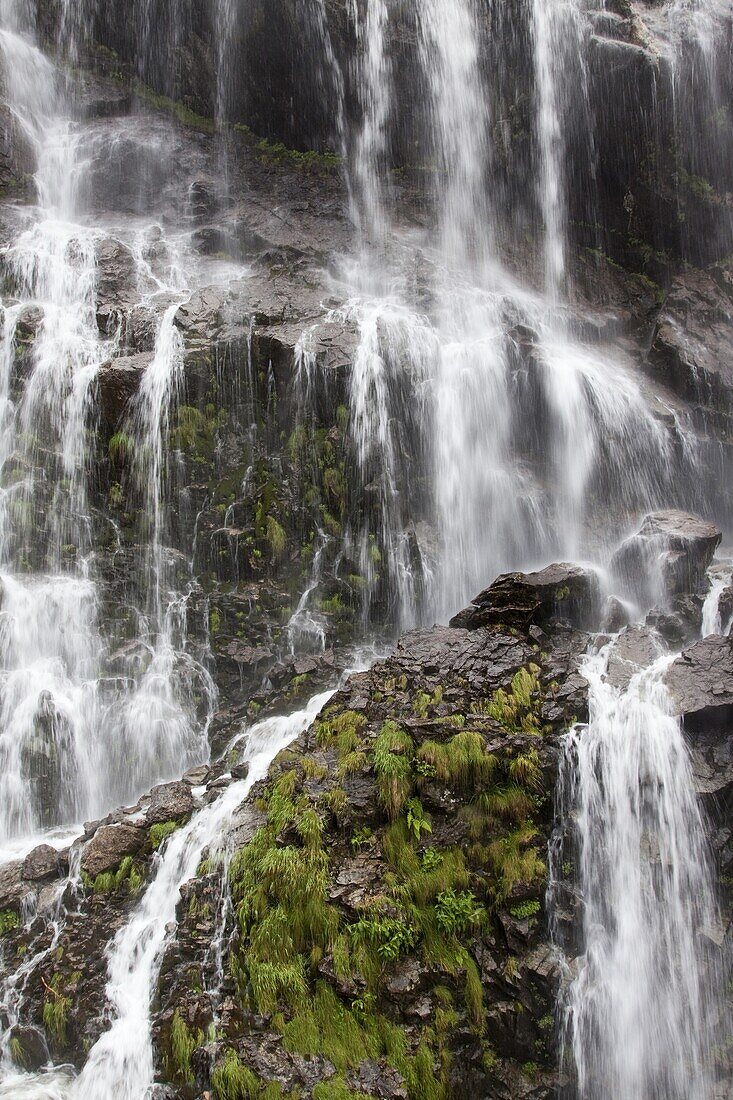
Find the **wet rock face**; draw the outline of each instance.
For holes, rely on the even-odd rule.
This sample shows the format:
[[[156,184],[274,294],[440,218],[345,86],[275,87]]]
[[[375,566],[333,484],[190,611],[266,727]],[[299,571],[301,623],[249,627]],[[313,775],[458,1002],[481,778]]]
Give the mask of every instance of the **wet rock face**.
[[[704,589],[706,574],[722,538],[722,532],[713,524],[680,510],[668,510],[647,515],[638,533],[625,541],[612,559],[611,569],[620,584],[637,599],[643,607],[658,601],[668,604],[679,596],[700,592]]]
[[[524,629],[532,624],[543,625],[554,619],[559,619],[581,627],[590,628],[598,623],[600,588],[596,574],[577,565],[563,563],[551,565],[540,571],[528,574],[516,573],[499,577],[491,586],[474,599],[470,607],[461,612],[451,620],[451,626],[473,630],[483,626],[502,624]]]
[[[99,828],[87,845],[82,856],[81,867],[83,872],[93,879],[97,876],[117,869],[125,857],[138,855],[148,836],[146,830],[130,825],[120,824],[118,825],[106,825]]]
[[[733,639],[716,636],[711,636],[700,641],[686,650],[672,665],[665,678],[677,712],[684,717],[686,729],[697,732],[708,726],[725,730],[733,717]]]
[[[187,819],[194,810],[194,802],[191,787],[188,783],[182,781],[156,786],[151,792],[149,805],[146,814],[146,823],[150,825]]]
[[[323,1082],[385,1100],[422,1096],[550,1097],[555,1083],[551,1024],[556,976],[544,924],[545,859],[557,758],[556,736],[585,706],[585,685],[576,668],[588,637],[561,624],[546,632],[534,625],[528,630],[437,628],[406,634],[391,658],[352,678],[297,743],[278,757],[266,781],[255,788],[254,821],[243,821],[229,876],[234,913],[223,938],[229,952],[218,997],[218,1039],[203,1043],[213,1018],[210,977],[221,882],[210,860],[183,892],[177,937],[165,954],[154,1025],[160,1079],[182,1087],[189,1072],[202,1093],[247,1070],[262,1087],[273,1080],[309,1099]],[[184,1029],[195,1047],[188,1066],[174,1063],[172,1037]],[[281,920],[291,932],[279,947],[268,930]],[[298,995],[286,975],[299,973],[305,983]]]
[[[38,881],[49,878],[59,877],[62,870],[62,861],[56,848],[43,844],[32,850],[24,860],[22,868],[22,875],[25,880]]]

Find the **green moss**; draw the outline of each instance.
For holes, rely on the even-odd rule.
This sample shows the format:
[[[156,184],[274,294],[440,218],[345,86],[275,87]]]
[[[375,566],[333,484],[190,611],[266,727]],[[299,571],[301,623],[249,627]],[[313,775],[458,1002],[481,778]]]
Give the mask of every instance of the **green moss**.
[[[527,669],[521,668],[513,678],[510,692],[500,689],[488,700],[472,705],[471,712],[485,715],[492,718],[499,723],[509,732],[520,732],[538,734],[542,732],[540,712],[542,697],[538,666],[530,664]]]
[[[132,438],[124,432],[118,432],[111,437],[108,444],[108,451],[110,459],[114,465],[118,466],[123,464],[129,460],[133,453],[134,445]]]
[[[414,754],[414,746],[411,737],[393,721],[387,721],[383,725],[374,747],[373,758],[380,801],[392,820],[399,816],[412,789],[412,762]]]
[[[14,911],[10,909],[4,909],[0,911],[0,936],[4,936],[16,929],[20,926],[20,919],[18,914]]]
[[[42,1013],[44,1026],[54,1042],[56,1046],[63,1048],[67,1043],[67,1029],[71,998],[64,990],[62,975],[57,972],[46,985],[46,995]],[[69,976],[68,985],[76,984],[81,978],[81,973],[75,972]]]
[[[169,821],[152,825],[149,831],[150,842],[154,851],[158,850],[166,839],[180,827],[180,823],[170,819]]]
[[[82,871],[82,881],[85,888],[97,895],[107,895],[115,892],[124,886],[129,894],[138,892],[143,880],[138,867],[132,856],[126,856],[115,872],[102,872],[93,879]]]
[[[14,1064],[23,1069],[27,1069],[29,1060],[21,1042],[15,1035],[10,1039],[9,1048],[10,1056]]]
[[[285,530],[273,516],[268,515],[266,521],[266,537],[272,554],[273,560],[278,561],[284,556],[287,545],[287,538]]]
[[[531,899],[510,908],[511,915],[520,920],[530,919],[537,916],[541,910],[541,904],[537,899]]]
[[[318,1083],[313,1090],[313,1100],[371,1100],[364,1094],[353,1091],[348,1087],[345,1081],[342,1077],[337,1076],[328,1081]]]
[[[210,610],[209,617],[209,629],[212,636],[215,636],[219,634],[221,630],[222,620],[221,611],[215,607]]]
[[[204,1043],[204,1033],[200,1030],[194,1032],[190,1029],[180,1014],[180,1010],[176,1009],[171,1023],[168,1066],[169,1074],[175,1079],[179,1079],[189,1084],[194,1083],[194,1076],[191,1066],[191,1058],[195,1050]]]
[[[349,709],[316,724],[315,731],[316,743],[322,748],[335,748],[338,757],[342,757],[358,750],[360,743],[360,735],[366,726],[367,721],[364,715]]]
[[[434,773],[437,778],[463,789],[474,789],[484,783],[490,781],[496,770],[498,763],[497,757],[487,752],[483,735],[474,731],[464,731],[457,734],[446,743],[430,741],[424,742],[418,750],[418,760],[434,769]]]
[[[174,117],[183,125],[189,128],[212,133],[216,130],[214,121],[198,114],[185,105],[158,93],[140,80],[134,80],[134,91],[138,98],[154,109],[166,112]]]
[[[251,1070],[242,1064],[234,1050],[229,1050],[226,1054],[224,1060],[215,1067],[211,1075],[211,1081],[213,1093],[216,1100],[259,1100],[261,1089],[261,1081]]]
[[[304,1055],[322,1055],[330,1061],[339,1072],[358,1067],[365,1059],[379,1057],[379,1043],[362,1026],[351,1010],[342,1003],[328,984],[321,981],[316,984],[315,992],[307,1007],[283,1026],[284,1045],[287,1050]]]
[[[312,175],[323,176],[334,174],[340,170],[341,157],[332,151],[322,152],[311,150],[301,151],[287,147],[281,142],[274,142],[259,137],[246,125],[237,123],[234,127],[255,149],[261,161],[266,164],[287,166]]]

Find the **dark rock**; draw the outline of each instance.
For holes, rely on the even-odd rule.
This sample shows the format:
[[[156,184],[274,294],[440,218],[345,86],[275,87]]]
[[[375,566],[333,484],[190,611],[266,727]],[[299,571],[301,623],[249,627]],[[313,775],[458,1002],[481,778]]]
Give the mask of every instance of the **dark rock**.
[[[49,845],[40,845],[32,850],[23,861],[22,874],[23,878],[30,881],[38,881],[52,877],[57,877],[61,872],[62,868],[58,851]]]
[[[675,705],[676,713],[684,716],[685,725],[688,730],[698,732],[707,726],[726,731],[733,716],[733,639],[713,635],[698,642],[683,652],[666,673],[665,680]]]
[[[668,669],[665,679],[676,713],[682,716],[685,734],[691,746],[693,768],[699,793],[705,798],[708,810],[714,820],[719,817],[721,807],[729,804],[733,791],[733,638],[712,636],[698,642],[685,651]]]
[[[231,768],[231,775],[234,780],[246,780],[249,774],[250,768],[250,764],[246,762],[236,765]]]
[[[30,893],[30,888],[23,876],[23,861],[17,860],[6,864],[0,868],[0,909],[8,909],[19,910],[23,901]]]
[[[600,628],[602,632],[610,634],[617,633],[630,624],[630,614],[626,605],[620,600],[613,596],[609,596],[605,603],[602,615]]]
[[[33,1072],[38,1070],[51,1060],[45,1037],[39,1029],[28,1026],[15,1025],[10,1030],[8,1036],[11,1043],[18,1043],[22,1053],[22,1061],[23,1069]]]
[[[487,589],[474,599],[471,606],[462,611],[451,620],[450,626],[472,630],[485,626],[502,624],[525,630],[532,624],[543,625],[553,619],[561,619],[574,625],[590,628],[597,619],[600,588],[596,574],[575,564],[561,563],[551,565],[540,571],[528,574],[518,573],[502,575]]]
[[[719,598],[719,609],[723,631],[729,632],[730,625],[733,620],[733,586],[729,586],[723,590]]]
[[[211,768],[207,765],[201,765],[190,769],[183,775],[183,781],[193,787],[203,786],[208,782],[211,772]]]
[[[649,667],[667,650],[660,636],[653,630],[647,627],[633,626],[625,629],[613,644],[607,667],[607,679],[616,687],[623,690],[627,687],[633,676],[643,669]]]
[[[96,295],[97,308],[120,310],[133,305],[138,299],[138,266],[134,254],[116,238],[108,237],[99,242],[96,249],[97,274]],[[105,322],[108,314],[104,312]]]
[[[183,781],[159,785],[151,789],[150,802],[146,815],[146,822],[150,825],[174,820],[179,821],[190,816],[194,809],[194,801],[190,784]]]
[[[148,838],[148,833],[146,829],[120,823],[119,825],[105,825],[99,828],[87,845],[82,856],[81,869],[92,878],[104,873],[117,869],[124,858],[138,854]]]
[[[142,376],[152,360],[152,355],[148,353],[140,353],[129,356],[121,356],[103,365],[98,372],[97,381],[102,416],[110,431],[114,431],[122,420],[130,400],[137,392]]]
[[[721,410],[728,416],[733,398],[733,363],[730,352],[733,341],[733,271],[729,263],[720,263],[705,270],[689,267],[676,275],[658,318],[648,362],[649,370],[666,385],[671,387],[684,399]]]
[[[612,558],[611,569],[625,589],[646,606],[659,599],[668,605],[675,596],[703,591],[706,581],[706,574],[722,536],[720,530],[713,524],[680,510],[668,510],[647,515],[638,533],[626,540]]]

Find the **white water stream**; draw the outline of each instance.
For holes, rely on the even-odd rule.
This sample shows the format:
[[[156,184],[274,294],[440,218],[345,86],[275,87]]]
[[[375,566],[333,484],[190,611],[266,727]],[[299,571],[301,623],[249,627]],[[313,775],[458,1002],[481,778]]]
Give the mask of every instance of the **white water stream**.
[[[181,886],[193,878],[205,848],[215,854],[225,841],[227,831],[252,786],[265,776],[274,757],[308,727],[332,696],[332,690],[313,697],[304,709],[284,717],[269,718],[253,726],[243,737],[246,744],[242,759],[251,765],[247,779],[233,782],[215,802],[196,813],[189,823],[173,834],[156,860],[153,879],[129,919],[109,946],[107,994],[111,1008],[112,1024],[91,1050],[84,1069],[79,1077],[71,1080],[66,1074],[12,1075],[0,1085],[0,1097],[23,1096],[33,1100],[49,1100],[56,1097],[72,1100],[142,1100],[153,1085],[154,1071],[150,1008],[165,946],[171,937]]]
[[[604,675],[611,646],[587,659],[582,670],[590,685],[590,721],[567,735],[560,782],[560,816],[575,829],[574,870],[582,916],[582,952],[576,972],[561,1002],[563,1042],[571,1052],[577,1074],[577,1096],[583,1100],[711,1100],[711,1071],[721,1008],[721,969],[714,961],[718,928],[714,873],[710,859],[705,825],[696,795],[689,753],[662,679],[672,657],[665,657],[634,676],[626,690],[615,689]]]
[[[498,258],[502,210],[487,184],[496,154],[493,118],[475,0],[424,0],[411,6],[425,91],[427,201],[436,223],[393,240],[388,170],[395,67],[388,48],[393,5],[377,0],[350,4],[356,27],[361,121],[354,142],[347,142],[344,86],[330,41],[327,4],[314,0],[307,6],[328,68],[339,148],[352,150],[350,185],[361,231],[360,273],[339,316],[360,331],[348,392],[353,466],[359,504],[342,537],[364,580],[364,633],[376,618],[395,630],[452,614],[502,571],[580,555],[606,560],[623,523],[637,511],[684,497],[703,468],[684,420],[638,381],[620,351],[573,334],[566,300],[568,212],[565,177],[572,97],[586,97],[581,3],[532,0],[531,14],[538,177],[534,181],[544,229],[544,274],[538,291],[510,276]],[[184,368],[176,314],[197,280],[185,234],[155,225],[156,247],[167,259],[154,275],[148,224],[96,225],[84,203],[100,141],[147,151],[148,164],[165,161],[158,131],[147,139],[138,118],[96,138],[75,114],[61,75],[36,46],[28,4],[0,0],[0,55],[8,72],[7,105],[36,155],[36,205],[18,211],[19,231],[2,254],[8,277],[0,357],[0,849],[30,846],[39,831],[100,814],[206,758],[216,685],[187,648],[187,599],[167,544],[170,476],[165,443]],[[584,955],[567,995],[566,1040],[576,1065],[580,1100],[710,1100],[707,1074],[718,995],[703,950],[715,920],[714,893],[687,752],[661,683],[664,662],[634,678],[624,693],[605,682],[603,655],[588,660],[592,721],[569,736],[563,783],[566,811],[577,816]],[[222,844],[233,815],[275,754],[315,717],[327,694],[294,716],[260,723],[249,732],[250,773],[168,840],[141,901],[110,946],[108,991],[112,1020],[77,1080],[61,1071],[35,1077],[5,1073],[0,1096],[33,1100],[141,1100],[154,1080],[149,1007],[182,884],[194,875],[202,850]],[[100,332],[97,316],[99,247],[111,231],[133,256],[138,299],[157,314],[154,349],[127,421],[136,485],[147,522],[139,564],[143,593],[133,627],[140,648],[119,677],[105,675],[107,648],[87,492],[96,414],[92,397],[100,367],[120,349],[120,332]],[[174,1],[158,26],[149,4],[133,4],[130,18],[140,30],[139,70],[169,66],[167,89],[174,92],[182,6]],[[216,0],[216,118],[228,122],[238,2]],[[313,608],[322,575],[325,536],[319,538],[310,581],[289,624],[291,648],[325,646],[324,628]],[[694,24],[714,104],[714,70],[706,6],[679,0],[670,10]],[[400,264],[412,245],[420,260],[420,305]],[[718,578],[704,609],[704,634],[721,629]],[[317,385],[315,358],[305,360],[304,402]],[[65,3],[65,35],[84,24]],[[22,365],[21,344],[28,325],[35,334]],[[679,129],[691,119],[678,105]]]

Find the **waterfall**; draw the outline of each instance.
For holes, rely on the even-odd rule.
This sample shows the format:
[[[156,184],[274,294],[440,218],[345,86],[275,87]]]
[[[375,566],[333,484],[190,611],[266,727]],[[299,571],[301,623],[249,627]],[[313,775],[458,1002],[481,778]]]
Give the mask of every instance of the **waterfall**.
[[[566,191],[564,179],[566,144],[571,119],[582,110],[587,92],[582,47],[584,30],[579,0],[533,0],[534,55],[537,105],[537,125],[540,150],[539,197],[545,232],[545,286],[550,299],[556,299],[563,286],[566,270],[566,234],[567,228]],[[573,99],[581,101],[570,106]]]
[[[107,944],[108,1029],[91,1048],[78,1076],[64,1066],[37,1075],[14,1072],[9,1034],[31,1002],[27,984],[58,946],[64,907],[21,914],[48,926],[42,954],[3,963],[0,1097],[35,1100],[140,1100],[155,1088],[154,1009],[163,956],[174,935],[181,887],[195,877],[203,851],[225,852],[242,806],[277,754],[311,724],[333,693],[317,694],[302,711],[241,725],[290,676],[281,704],[291,707],[306,675],[329,684],[333,640],[361,645],[450,618],[500,573],[572,558],[605,567],[625,529],[647,508],[729,503],[710,450],[727,462],[726,436],[652,357],[676,242],[681,264],[722,257],[730,232],[725,99],[715,0],[608,6],[598,0],[520,0],[507,16],[490,0],[264,0],[0,1],[1,125],[17,129],[34,168],[21,202],[3,196],[0,259],[0,855],[21,858],[40,842],[63,843],[120,806],[142,820],[147,790],[209,760],[228,721],[240,723],[223,756],[244,746],[249,779],[218,784],[153,859],[151,877]],[[584,660],[591,717],[563,740],[554,890],[573,889],[578,941],[569,948],[559,1006],[563,1066],[572,1100],[711,1100],[710,1068],[721,1026],[715,877],[683,732],[663,685],[667,656],[619,689],[608,679],[608,648]],[[647,65],[672,148],[654,153],[673,173],[645,163],[642,199],[679,205],[669,238],[636,240],[631,190],[607,227],[595,225],[598,110],[591,78],[606,48],[619,68]],[[702,611],[702,635],[722,632],[721,596],[732,580],[729,567],[714,570]],[[186,532],[186,510],[223,538],[222,560],[195,573],[197,525]],[[224,885],[210,958],[221,980],[233,916]],[[290,459],[292,431],[322,448],[311,472]],[[202,409],[210,464],[182,427]],[[57,889],[85,905],[75,844],[70,875]],[[210,644],[223,620],[221,713]],[[109,411],[103,385],[118,370],[123,394]],[[236,241],[249,266],[227,262],[221,241]],[[225,406],[236,389],[239,424],[229,433]],[[582,265],[597,266],[598,288],[583,287]],[[623,272],[616,260],[639,250],[644,262]],[[268,18],[293,41],[268,38]],[[334,171],[334,149],[343,161],[343,188]],[[508,69],[521,43],[522,72]],[[509,17],[515,42],[498,33]]]
[[[566,739],[559,789],[559,814],[574,834],[573,843],[562,850],[559,862],[571,860],[581,918],[581,952],[575,973],[561,1001],[562,1039],[573,1059],[577,1076],[575,1095],[584,1100],[606,1100],[610,1095],[637,1100],[710,1100],[710,1077],[721,1004],[720,975],[707,953],[706,939],[714,936],[717,922],[715,879],[706,841],[706,827],[695,793],[689,753],[663,683],[663,673],[673,658],[666,657],[634,676],[626,690],[615,688],[604,676],[611,646],[586,660],[583,670],[590,686],[588,726],[575,728]]]
[[[254,784],[265,776],[274,757],[308,727],[333,693],[327,692],[313,698],[305,709],[284,718],[267,719],[249,730],[244,758],[251,765],[248,779],[231,784],[218,800],[195,816],[190,822],[170,838],[159,860],[155,876],[130,920],[123,927],[110,947],[108,992],[114,1015],[112,1026],[91,1050],[84,1070],[70,1091],[74,1100],[107,1100],[114,1095],[126,1100],[139,1100],[153,1084],[153,1052],[150,1019],[150,1007],[159,971],[163,947],[170,934],[170,923],[174,921],[180,887],[194,876],[204,850],[210,846],[215,852],[234,814]]]
[[[187,650],[186,599],[174,578],[175,561],[167,547],[166,499],[169,483],[165,448],[182,368],[182,342],[174,317],[187,296],[184,258],[173,241],[168,273],[155,277],[145,258],[145,233],[134,227],[128,239],[140,286],[152,285],[147,304],[174,297],[161,314],[153,352],[126,429],[147,527],[147,581],[138,632],[148,652],[142,672],[134,662],[129,679],[107,679],[103,665],[111,647],[103,627],[94,549],[93,519],[87,501],[96,421],[95,384],[100,368],[119,351],[120,330],[102,335],[97,318],[97,251],[106,234],[83,220],[87,177],[97,145],[82,123],[75,119],[59,73],[34,45],[22,8],[6,8],[0,32],[0,55],[12,75],[8,104],[35,150],[37,203],[27,226],[2,252],[11,298],[3,304],[0,397],[4,430],[0,458],[4,484],[0,496],[0,575],[3,597],[0,626],[0,792],[0,839],[32,837],[38,830],[103,813],[114,803],[136,797],[153,782],[171,778],[208,755],[206,728],[216,693],[210,674]],[[30,319],[36,330],[26,364],[19,356],[21,327]]]

